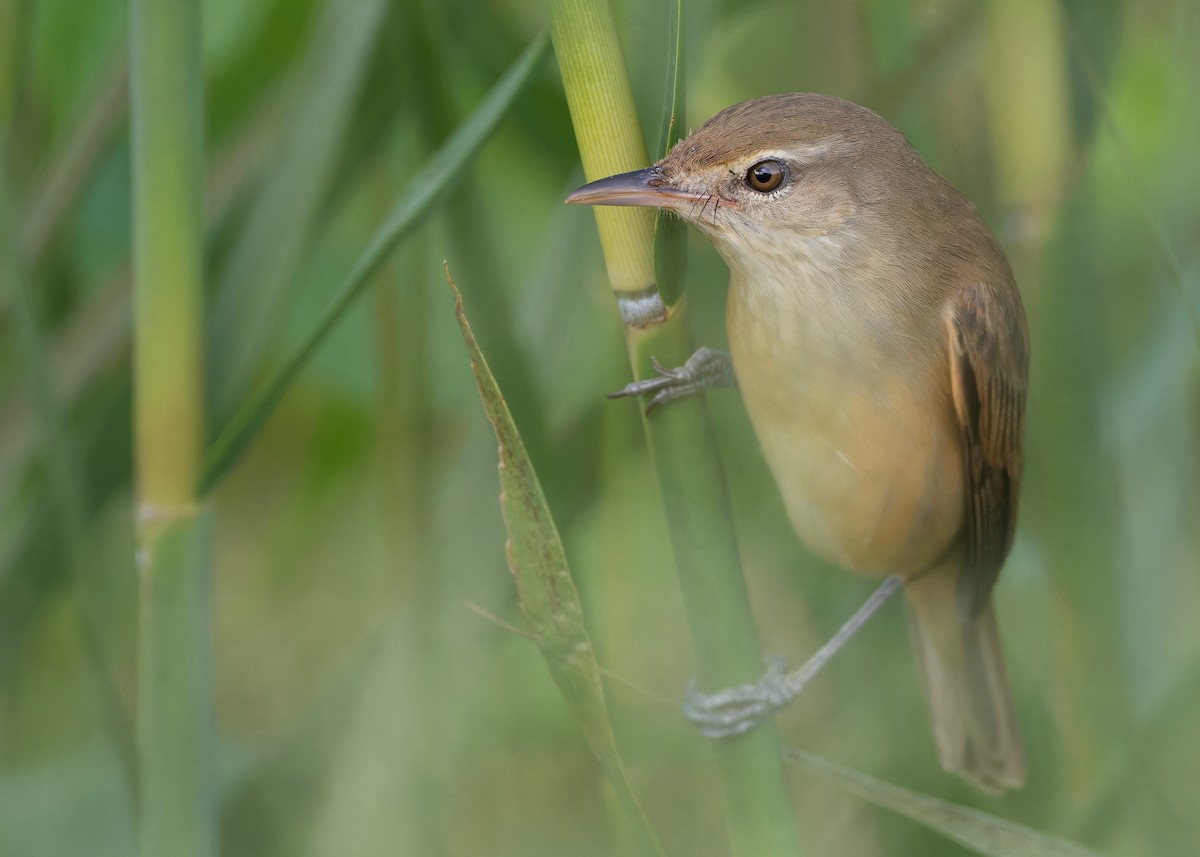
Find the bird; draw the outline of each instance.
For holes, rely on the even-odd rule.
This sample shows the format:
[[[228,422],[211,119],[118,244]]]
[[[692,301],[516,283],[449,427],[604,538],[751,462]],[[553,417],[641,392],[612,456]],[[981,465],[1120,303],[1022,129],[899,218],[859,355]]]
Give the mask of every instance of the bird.
[[[812,552],[843,570],[892,580],[905,592],[912,645],[941,766],[995,795],[1024,784],[1027,765],[1004,666],[992,595],[1017,524],[1029,358],[1028,327],[1020,294],[1002,248],[973,205],[930,167],[900,131],[866,107],[823,94],[791,93],[743,101],[716,114],[649,168],[600,179],[577,189],[567,203],[646,206],[673,213],[696,226],[713,244],[731,272],[726,313],[729,352],[701,348],[685,365],[628,386],[619,395],[652,394],[650,408],[713,386],[736,385],[793,529]],[[760,690],[775,705],[777,693],[769,671]]]

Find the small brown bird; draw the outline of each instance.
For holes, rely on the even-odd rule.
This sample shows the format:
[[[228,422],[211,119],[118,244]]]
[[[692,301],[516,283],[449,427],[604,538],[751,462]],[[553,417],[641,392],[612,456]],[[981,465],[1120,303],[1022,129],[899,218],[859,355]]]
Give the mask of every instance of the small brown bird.
[[[1023,307],[1004,253],[972,205],[925,164],[904,136],[878,115],[855,104],[818,94],[788,94],[752,100],[721,111],[651,168],[596,181],[570,195],[568,202],[662,207],[695,224],[714,244],[732,271],[726,314],[730,355],[702,348],[684,367],[627,387],[625,393],[656,393],[651,405],[735,379],[795,530],[812,551],[848,571],[903,577],[915,650],[942,766],[993,793],[1022,785],[1026,765],[1007,684],[990,595],[1013,539],[1017,514],[1029,340]]]

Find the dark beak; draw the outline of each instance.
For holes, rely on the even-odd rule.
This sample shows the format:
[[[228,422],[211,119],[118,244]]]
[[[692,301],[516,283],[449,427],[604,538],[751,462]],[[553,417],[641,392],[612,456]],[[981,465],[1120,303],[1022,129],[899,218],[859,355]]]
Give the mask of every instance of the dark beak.
[[[657,166],[600,179],[587,184],[571,193],[564,201],[569,204],[608,205],[613,206],[644,206],[660,208],[672,208],[705,199],[703,195],[682,191],[672,186]]]

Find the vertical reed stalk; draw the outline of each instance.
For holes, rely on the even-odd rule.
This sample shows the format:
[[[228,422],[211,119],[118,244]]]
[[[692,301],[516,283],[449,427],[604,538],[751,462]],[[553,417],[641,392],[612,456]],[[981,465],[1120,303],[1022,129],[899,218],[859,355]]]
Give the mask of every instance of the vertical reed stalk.
[[[711,689],[753,680],[764,670],[741,570],[724,481],[704,400],[699,397],[675,403],[643,423],[663,500],[703,688]],[[550,0],[552,35],[585,172],[589,180],[646,166],[647,156],[610,10],[604,0]],[[594,210],[610,281],[626,322],[626,339],[635,376],[650,374],[652,353],[669,366],[682,364],[692,350],[682,299],[668,308],[663,304],[655,276],[653,215],[643,209],[601,208]],[[728,811],[728,830],[734,855],[798,854],[800,849],[775,730],[768,724],[741,738],[718,744]]]
[[[209,515],[196,496],[204,426],[202,334],[202,83],[199,0],[130,0],[135,293],[134,356],[138,563],[140,577],[138,666],[139,842],[143,856],[206,857],[216,853],[210,616]]]

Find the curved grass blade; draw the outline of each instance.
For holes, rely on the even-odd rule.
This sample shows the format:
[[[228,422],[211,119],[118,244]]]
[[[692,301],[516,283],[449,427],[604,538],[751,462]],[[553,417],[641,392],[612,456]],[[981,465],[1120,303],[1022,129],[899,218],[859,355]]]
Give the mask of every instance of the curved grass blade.
[[[356,100],[361,90],[386,7],[380,0],[326,0],[315,29],[315,40],[286,86],[304,94],[285,127],[291,143],[275,158],[236,241],[216,291],[210,315],[208,350],[211,400],[217,425],[252,387],[254,377],[284,307],[333,176]]]
[[[673,2],[673,19],[669,33],[669,60],[659,141],[657,151],[658,157],[665,157],[673,146],[684,136],[685,123],[684,108],[685,77],[682,62],[683,51],[682,0]],[[655,218],[655,269],[660,293],[665,304],[671,307],[683,295],[686,261],[686,224],[682,219],[661,210]]]
[[[744,580],[725,481],[704,399],[698,398],[676,403],[671,411],[643,421],[695,650],[699,685],[711,689],[739,684],[761,674],[762,657]],[[592,179],[646,166],[646,153],[612,13],[607,0],[550,0],[551,32],[586,177]],[[725,799],[729,851],[739,854],[796,854],[802,851],[775,729],[769,724],[735,741],[723,742],[716,747]],[[632,292],[660,297],[653,248],[653,221],[630,207],[594,211],[611,287],[620,303],[628,300]],[[626,314],[626,341],[635,378],[649,377],[654,354],[668,365],[680,365],[694,351],[683,300],[676,300],[669,310],[659,302],[652,313],[644,311],[649,301],[638,303],[639,312]]]
[[[683,40],[682,0],[674,0],[672,14],[673,19],[668,30],[669,46],[668,70],[664,95],[664,101],[657,152],[658,157],[665,157],[676,142],[684,136],[682,130],[685,126],[684,107],[685,78],[682,64]]]
[[[516,584],[521,612],[592,752],[630,818],[640,820],[648,853],[664,853],[627,779],[619,757],[603,691],[598,663],[584,622],[578,594],[569,571],[561,541],[539,481],[509,410],[467,321],[461,297],[447,270],[447,280],[455,296],[455,312],[469,353],[472,370],[488,420],[494,428],[499,445],[500,502],[508,536],[507,559]]]
[[[233,464],[255,436],[286,390],[399,242],[426,219],[433,208],[445,199],[448,186],[482,147],[528,83],[548,52],[548,38],[542,33],[531,43],[474,112],[433,156],[416,172],[408,188],[341,284],[318,324],[288,359],[240,406],[214,440],[205,457],[199,485],[200,495],[206,494]]]
[[[93,568],[83,544],[88,523],[87,488],[76,447],[70,442],[65,416],[66,406],[54,382],[53,350],[38,318],[34,297],[34,283],[29,274],[28,257],[20,245],[10,209],[11,187],[6,170],[0,165],[0,297],[8,299],[12,312],[15,337],[29,405],[33,453],[42,455],[48,469],[49,494],[59,538],[66,549],[67,566],[79,591],[76,599],[105,721],[131,791],[137,783],[137,760],[132,717],[127,710],[108,656],[101,643],[104,625],[81,583]],[[0,160],[6,152],[8,139],[0,139]],[[0,484],[4,484],[4,463],[0,460]],[[6,563],[0,550],[0,580]]]
[[[900,814],[986,857],[1098,857],[1097,853],[1076,843],[967,807],[922,794],[885,782],[803,751],[789,748],[784,751],[785,759],[799,767],[824,779],[868,802]]]

